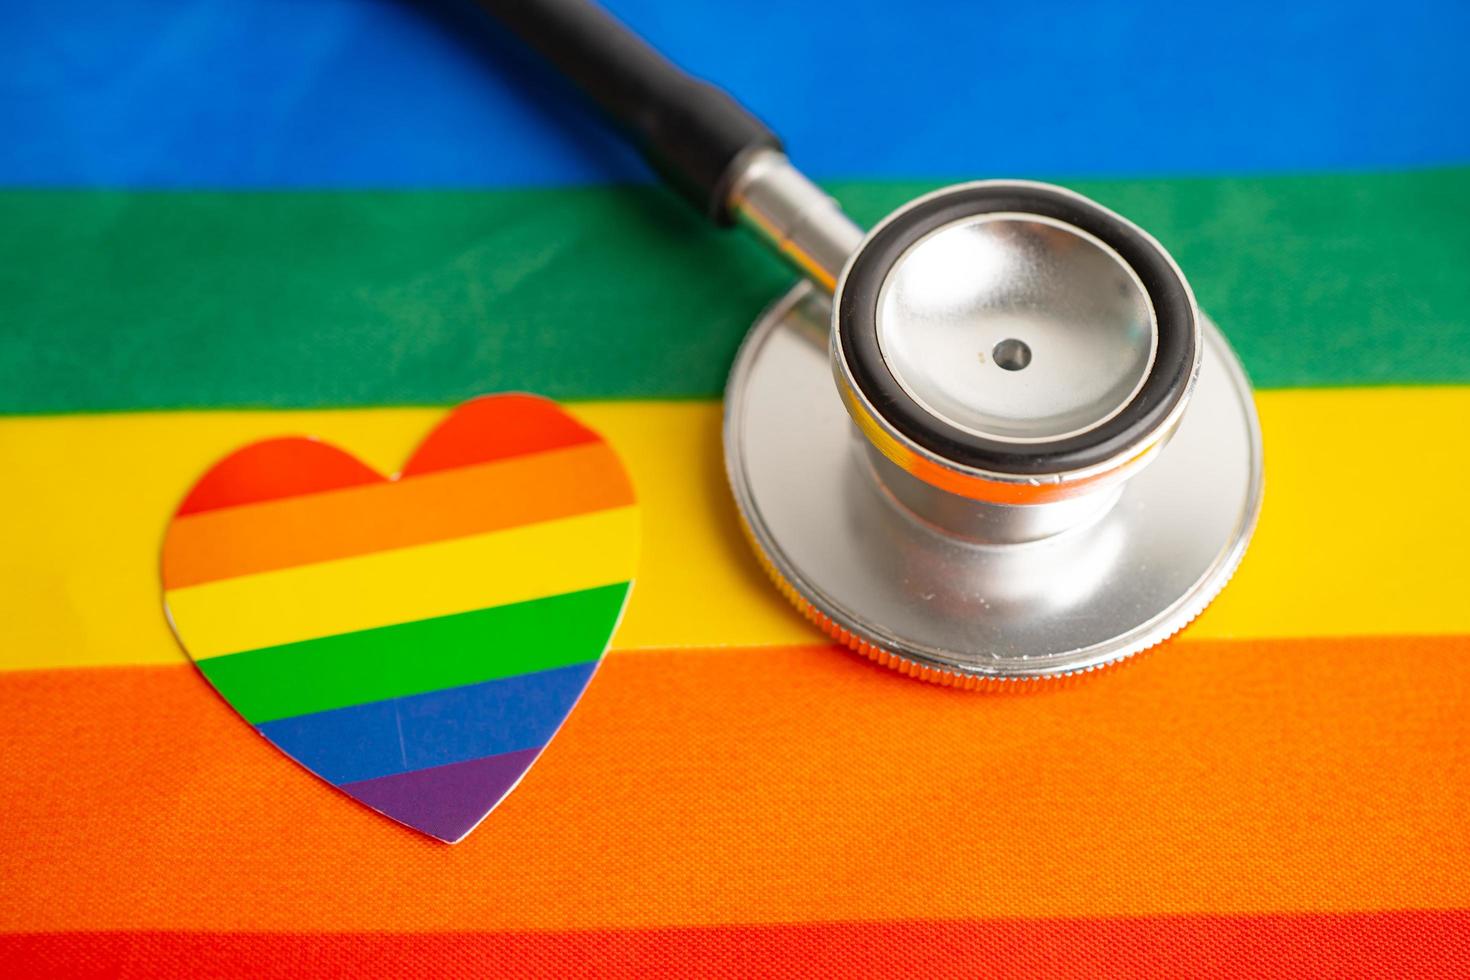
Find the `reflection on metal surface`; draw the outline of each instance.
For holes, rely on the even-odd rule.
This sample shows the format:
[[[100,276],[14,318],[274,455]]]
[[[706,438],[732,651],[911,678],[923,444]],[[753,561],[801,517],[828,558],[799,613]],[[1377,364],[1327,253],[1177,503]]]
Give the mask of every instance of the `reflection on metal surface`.
[[[956,428],[999,441],[1040,442],[1084,433],[1119,413],[1137,393],[1150,369],[1157,344],[1157,326],[1148,294],[1135,272],[1109,245],[1067,223],[1034,215],[998,212],[971,216],[936,229],[908,248],[892,267],[880,295],[877,319],[879,347],[894,378],[923,408]]]
[[[843,269],[833,299],[832,368],[843,402],[862,435],[897,468],[933,488],[936,502],[948,495],[1001,507],[983,516],[987,541],[1025,541],[1060,530],[1067,512],[1086,520],[1162,450],[1179,425],[1194,387],[1203,351],[1199,317],[1188,282],[1163,246],[1128,219],[1066,188],[1032,181],[984,180],[942,188],[898,208],[870,231]],[[1052,507],[1045,520],[1010,505]],[[916,496],[897,485],[895,493],[913,504]],[[916,510],[940,525],[949,523],[917,506]]]
[[[725,455],[733,491],[754,543],[786,588],[854,646],[906,670],[953,682],[1029,679],[1075,673],[1116,661],[1167,638],[1199,613],[1227,582],[1254,528],[1261,497],[1261,445],[1249,386],[1229,346],[1211,323],[1206,325],[1203,364],[1194,397],[1173,439],[1124,486],[1115,504],[1093,522],[1029,544],[991,545],[942,531],[919,519],[879,481],[830,377],[827,354],[807,339],[829,321],[830,301],[809,286],[799,286],[763,315],[738,355],[726,396]]]
[[[956,535],[978,543],[1009,544],[1035,541],[1087,525],[1098,519],[1117,502],[1123,484],[1111,485],[1096,492],[1041,504],[1018,505],[994,503],[957,496],[923,481],[892,462],[870,443],[860,440],[871,475],[892,497],[896,506],[902,506],[918,520],[946,533]]]
[[[763,147],[741,160],[742,170],[733,183],[729,196],[729,210],[743,224],[749,227],[805,275],[830,294],[843,267],[863,237],[863,231],[847,217],[836,202],[789,163],[783,153]]]

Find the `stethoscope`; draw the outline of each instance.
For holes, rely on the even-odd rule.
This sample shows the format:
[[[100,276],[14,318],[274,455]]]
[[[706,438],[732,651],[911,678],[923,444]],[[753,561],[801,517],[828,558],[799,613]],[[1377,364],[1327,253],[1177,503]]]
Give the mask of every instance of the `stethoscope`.
[[[724,446],[728,477],[749,539],[779,587],[808,617],[855,650],[912,676],[968,687],[1073,675],[1113,663],[1164,640],[1195,618],[1229,581],[1254,530],[1262,497],[1262,448],[1250,385],[1226,339],[1199,311],[1185,276],[1159,242],[1125,218],[1066,188],[1028,181],[990,180],[945,187],[898,208],[866,234],[787,160],[775,135],[725,93],[684,73],[589,0],[481,0],[482,4],[584,90],[635,143],[658,171],[717,224],[749,226],[806,277],[760,316],[734,360],[725,399]]]

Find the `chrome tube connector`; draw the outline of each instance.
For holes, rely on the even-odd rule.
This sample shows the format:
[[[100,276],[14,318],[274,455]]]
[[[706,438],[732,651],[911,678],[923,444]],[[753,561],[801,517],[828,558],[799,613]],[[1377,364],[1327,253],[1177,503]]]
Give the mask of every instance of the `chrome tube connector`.
[[[864,231],[843,212],[839,204],[793,166],[781,152],[764,148],[752,152],[743,162],[743,168],[731,184],[728,208],[740,223],[752,229],[805,276],[830,295],[845,264],[863,238]]]

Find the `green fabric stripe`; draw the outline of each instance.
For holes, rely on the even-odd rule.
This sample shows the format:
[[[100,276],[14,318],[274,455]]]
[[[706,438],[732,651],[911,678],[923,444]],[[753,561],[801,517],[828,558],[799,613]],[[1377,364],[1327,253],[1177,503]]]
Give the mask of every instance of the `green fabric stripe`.
[[[256,193],[13,191],[0,193],[0,411],[57,412],[164,408],[449,403],[486,390],[525,389],[563,398],[709,397],[720,393],[731,354],[751,320],[791,276],[744,236],[714,232],[656,187],[520,191]],[[1470,382],[1470,167],[1400,174],[1085,182],[1073,185],[1139,221],[1175,252],[1208,310],[1236,344],[1258,385],[1274,386]],[[869,222],[934,182],[837,184],[833,188],[858,218]]]
[[[454,615],[199,660],[200,670],[243,717],[253,724],[348,706],[438,690],[592,661],[600,657],[615,626],[629,587],[624,583]]]

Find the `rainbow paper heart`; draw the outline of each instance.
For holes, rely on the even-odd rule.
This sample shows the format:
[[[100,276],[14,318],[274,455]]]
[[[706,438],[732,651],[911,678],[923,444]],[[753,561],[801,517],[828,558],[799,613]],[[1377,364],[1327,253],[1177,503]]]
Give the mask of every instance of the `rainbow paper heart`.
[[[262,735],[315,774],[383,814],[447,842],[461,840],[514,787],[559,728],[601,660],[630,590],[640,532],[632,487],[613,449],[550,401],[522,394],[480,398],[456,408],[422,443],[399,476],[387,479],[340,449],[304,437],[253,443],[218,462],[189,492],[168,528],[161,561],[166,610],[177,637],[215,688]]]

